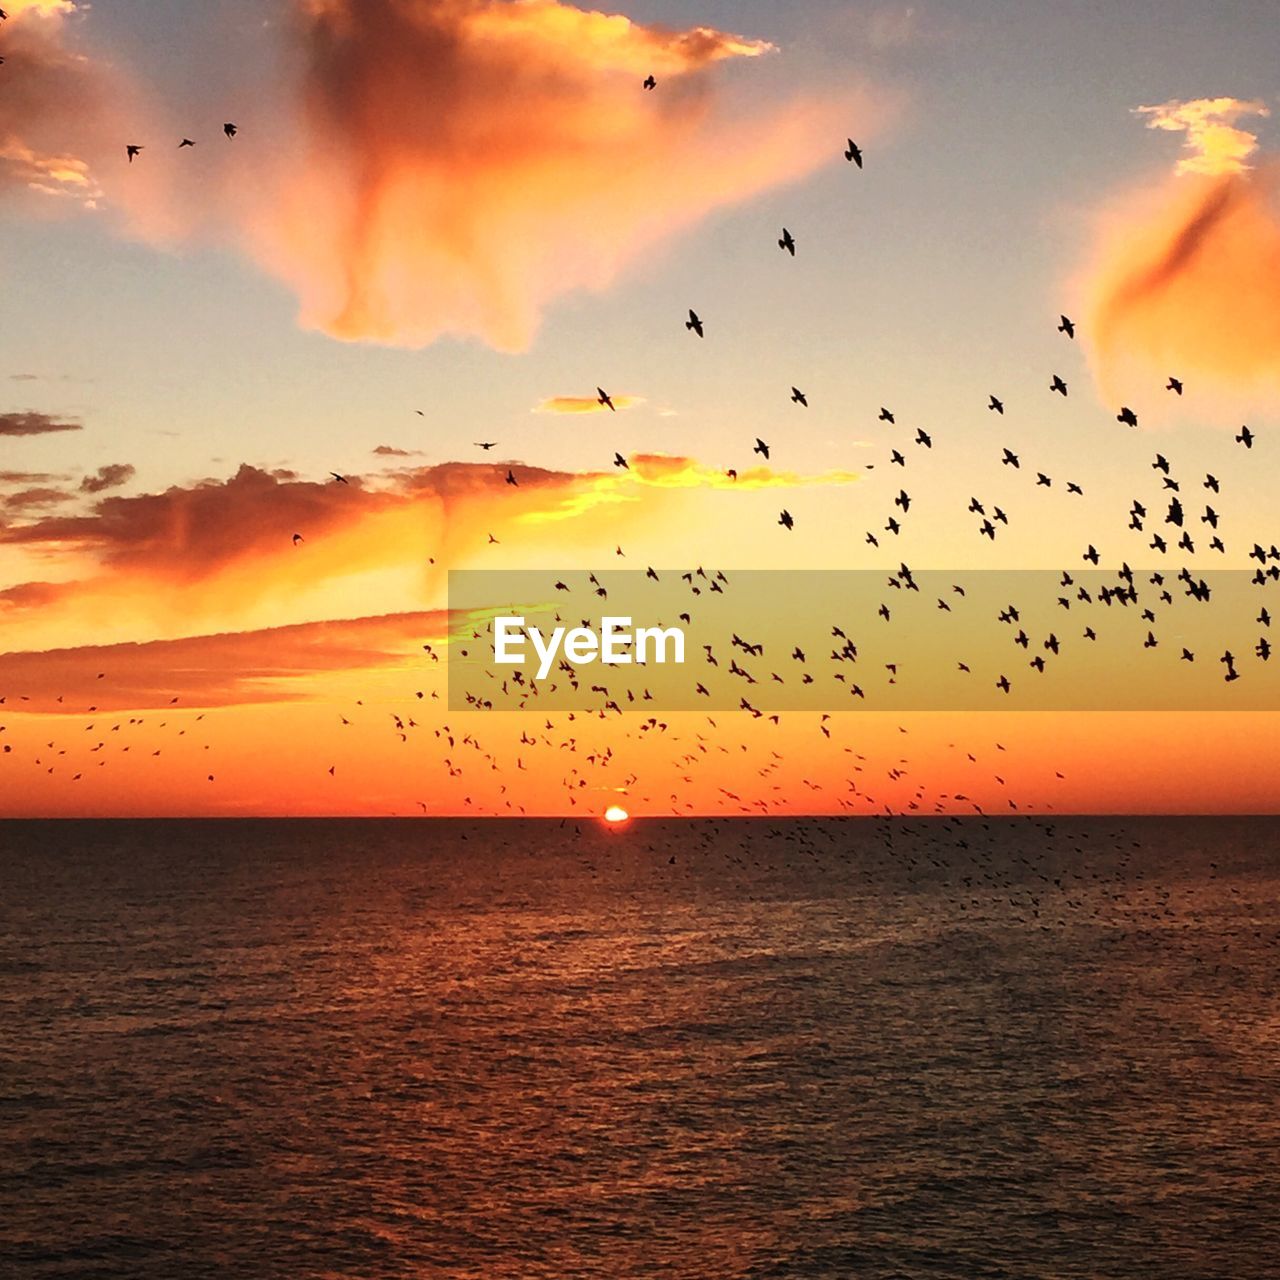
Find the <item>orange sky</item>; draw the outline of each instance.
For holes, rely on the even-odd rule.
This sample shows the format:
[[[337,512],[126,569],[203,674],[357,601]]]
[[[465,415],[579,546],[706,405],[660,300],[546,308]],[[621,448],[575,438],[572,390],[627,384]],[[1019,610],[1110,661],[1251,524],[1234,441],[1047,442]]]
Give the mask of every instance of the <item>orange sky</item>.
[[[0,815],[598,813],[615,801],[634,813],[1246,811],[1280,811],[1280,738],[1274,713],[792,713],[757,718],[744,711],[490,714],[447,707],[449,569],[594,569],[1079,568],[1095,541],[1107,565],[1193,571],[1273,565],[1277,400],[1280,395],[1280,181],[1263,98],[1149,96],[1113,114],[1150,149],[1151,162],[1023,191],[1009,162],[1017,219],[1052,241],[1067,199],[1079,224],[1006,299],[983,291],[1023,270],[991,210],[964,221],[990,175],[947,172],[912,154],[946,112],[902,59],[943,41],[904,18],[887,44],[825,11],[789,38],[695,20],[666,25],[550,0],[297,0],[263,29],[242,13],[226,39],[276,41],[279,65],[249,85],[154,74],[112,19],[81,3],[9,1],[0,132],[0,209],[10,233],[2,270],[41,284],[22,306],[0,414]],[[1247,680],[1263,678],[1263,621],[1225,636]],[[910,220],[941,204],[945,233],[928,240]],[[1172,671],[1182,640],[1151,618]],[[1021,114],[1016,146],[1040,147],[1033,117]],[[844,157],[850,133],[868,154],[865,171]],[[1076,314],[1078,339],[1056,332],[1058,310]],[[1005,646],[1021,681],[1033,653]],[[1252,451],[1235,438],[1246,417],[1258,431]],[[705,338],[685,326],[691,305],[703,312]],[[784,225],[796,235],[795,258],[776,246]]]

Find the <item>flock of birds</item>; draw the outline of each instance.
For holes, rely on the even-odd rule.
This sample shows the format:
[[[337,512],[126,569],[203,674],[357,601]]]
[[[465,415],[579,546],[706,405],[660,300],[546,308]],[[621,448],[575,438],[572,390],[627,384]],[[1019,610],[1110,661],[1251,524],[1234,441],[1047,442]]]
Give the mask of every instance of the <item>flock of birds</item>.
[[[754,794],[749,793],[743,759],[757,749],[744,742],[729,746],[715,717],[687,730],[654,714],[635,722],[618,718],[654,698],[642,685],[615,696],[608,685],[584,682],[574,664],[562,661],[555,676],[588,699],[564,718],[544,716],[540,728],[524,727],[513,759],[482,742],[475,732],[458,730],[443,722],[432,730],[405,709],[385,713],[389,729],[402,744],[429,732],[438,751],[441,779],[528,772],[527,757],[538,751],[553,759],[568,806],[594,803],[599,791],[632,796],[653,809],[668,801],[673,814],[694,811],[689,788],[719,759],[732,786],[713,782],[698,793],[716,795],[725,811],[769,814],[800,786],[821,807],[848,812],[948,812],[965,803],[981,813],[984,806],[964,791],[933,792],[926,780],[914,780],[906,757],[888,763],[878,788],[864,774],[875,767],[853,743],[839,744],[843,757],[837,770],[848,790],[823,801],[819,794],[831,785],[805,773],[788,783],[780,780],[790,762],[773,749],[756,765]],[[1156,648],[1159,611],[1173,604],[1173,590],[1205,604],[1213,597],[1210,582],[1187,563],[1173,575],[1139,574],[1124,563],[1113,581],[1087,587],[1065,569],[1060,578],[1058,605],[1067,613],[1092,605],[1139,610],[1147,627],[1144,648]],[[732,635],[730,655],[706,646],[704,666],[719,670],[745,687],[736,708],[759,720],[780,724],[782,713],[768,714],[749,689],[761,683],[785,684],[788,678],[777,669],[757,675],[750,662],[764,657],[763,644]],[[1153,466],[1168,497],[1163,526],[1151,529],[1150,549],[1164,557],[1174,548],[1192,558],[1198,551],[1180,477],[1175,477],[1167,460],[1158,454]],[[853,674],[860,655],[856,626],[876,625],[873,619],[832,621],[829,673],[854,698],[866,699],[866,681]],[[1012,651],[1020,651],[1032,671],[1041,674],[1070,644],[1056,630],[1035,639],[1021,626],[1022,607],[1009,603],[996,620],[1008,627]],[[674,750],[667,763],[676,782],[668,797],[661,796],[632,769],[618,784],[611,780],[619,761],[660,739]],[[168,730],[181,738],[204,714],[187,723],[132,716],[111,724],[87,751],[104,768],[114,735]],[[865,530],[865,542],[872,547],[901,536],[915,501],[904,485],[899,488],[883,526]],[[66,763],[68,751],[78,759],[82,744],[61,742],[56,737],[35,748],[33,762],[50,773],[61,770],[80,782],[85,770]],[[724,594],[731,581],[724,572],[700,568],[683,573],[691,604],[679,617],[689,624],[699,595]],[[994,542],[1011,519],[998,503],[972,496],[966,511],[979,519],[977,535]],[[463,806],[525,811],[504,780],[461,796]],[[914,455],[934,449],[932,433],[919,428],[888,448],[887,466],[908,470]],[[1259,586],[1280,580],[1280,548],[1260,539],[1249,554],[1258,563],[1252,581]],[[527,710],[537,705],[538,686],[517,673],[502,689]],[[1264,606],[1256,617],[1263,632],[1245,646],[1259,662],[1270,660],[1270,614]],[[1208,503],[1199,519],[1209,532],[1207,550],[1226,554],[1216,508]],[[917,575],[905,562],[886,578],[887,589],[919,592]],[[1141,531],[1157,519],[1149,502],[1133,499],[1128,528]],[[790,654],[800,684],[813,684],[815,676],[805,651],[797,644]],[[498,706],[492,691],[467,690],[467,710],[490,710]],[[363,699],[339,717],[343,732],[370,718]],[[1240,658],[1228,647],[1219,658],[1227,682],[1241,679]],[[689,307],[683,327],[702,341],[709,330],[701,314]],[[938,596],[937,611],[948,614],[966,594],[962,583],[952,583],[951,599]],[[999,742],[987,751],[963,750],[970,766],[999,756],[1005,749]],[[1016,684],[1008,669],[990,673],[994,687],[1008,696]],[[998,466],[1021,472],[1023,459],[1013,447],[1004,447]],[[779,250],[794,259],[798,241],[785,225],[777,241]],[[823,712],[815,725],[822,742],[832,740],[836,722]],[[865,162],[861,149],[848,138],[843,157],[861,171]],[[593,601],[607,600],[609,590],[593,572],[588,581]],[[519,487],[518,462],[497,467],[505,484]],[[595,400],[602,410],[617,413],[614,396],[598,385]],[[1070,389],[1064,377],[1053,372],[1049,394],[1067,397]],[[756,436],[751,452],[769,462],[773,450],[770,442]],[[693,697],[712,697],[708,674],[694,679]],[[1057,329],[1068,341],[1076,339],[1076,323],[1062,314]],[[1003,420],[1006,400],[992,392],[985,408]],[[1131,429],[1139,426],[1136,412],[1125,404],[1115,417]],[[799,409],[809,408],[808,393],[792,384],[789,399]],[[416,690],[413,706],[439,700],[439,690]],[[797,518],[785,507],[776,521],[786,532],[796,528]],[[887,597],[876,612],[877,621],[890,623],[895,611]],[[1244,449],[1253,449],[1255,436],[1246,426],[1234,438]],[[1092,543],[1083,552],[1082,561],[1096,568],[1102,555]],[[896,430],[896,413],[882,406],[878,423]],[[132,142],[125,147],[129,165],[140,157],[146,144]],[[1207,473],[1202,486],[1216,497],[1222,491],[1216,476]],[[90,704],[92,719],[81,731],[92,736],[102,722]],[[1183,381],[1170,376],[1165,390],[1182,397]],[[1054,479],[1037,469],[1035,487],[1052,488]],[[1081,642],[1098,640],[1092,620],[1080,633]],[[1083,485],[1068,479],[1064,492],[1083,498]],[[628,457],[615,450],[611,465],[628,471]],[[896,683],[901,673],[893,662],[886,665],[888,683]],[[440,806],[435,796],[417,803],[425,813]],[[332,484],[351,485],[349,476],[330,471]],[[434,645],[424,644],[427,662],[440,662]],[[484,440],[474,446],[488,454],[499,442]],[[227,121],[222,134],[234,140],[238,126]],[[1183,647],[1179,660],[1193,663],[1197,655]],[[183,136],[177,149],[195,148],[196,140]],[[595,724],[604,730],[600,744],[590,741]],[[1003,770],[985,779],[1004,788]],[[648,75],[642,89],[653,92],[658,81]],[[301,532],[291,535],[295,547],[307,541]],[[971,664],[960,661],[959,671],[972,675]],[[650,565],[645,577],[658,580],[659,572]],[[728,468],[725,475],[736,481],[737,468]],[[324,771],[336,778],[337,762]]]

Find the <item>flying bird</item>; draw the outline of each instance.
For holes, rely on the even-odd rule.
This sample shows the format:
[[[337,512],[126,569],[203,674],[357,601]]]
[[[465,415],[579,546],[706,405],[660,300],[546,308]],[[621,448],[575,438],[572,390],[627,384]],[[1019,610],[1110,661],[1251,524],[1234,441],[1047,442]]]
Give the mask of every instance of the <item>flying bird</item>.
[[[689,308],[688,315],[688,319],[685,323],[687,329],[696,333],[700,338],[704,337],[703,323],[695,311]]]
[[[614,466],[629,470],[629,465],[625,458],[620,453],[615,452],[613,463]]]
[[[793,529],[794,525],[794,520],[788,510],[785,509],[781,512],[778,524],[789,530]]]
[[[1074,322],[1065,315],[1060,315],[1060,322],[1057,331],[1064,333],[1069,339],[1074,339],[1075,335],[1075,329]]]
[[[791,400],[796,403],[804,407],[808,407],[808,403],[806,395],[796,387],[792,385],[791,390]]]
[[[788,252],[793,258],[795,254],[795,243],[791,234],[788,229],[784,227],[782,236],[777,242],[780,248]]]
[[[613,403],[611,397],[601,388],[597,386],[597,402],[602,406],[607,407],[612,411],[616,412],[616,408]]]
[[[643,82],[643,88],[647,90],[651,90],[655,88],[657,82],[655,78],[652,74],[649,74]]]
[[[1005,414],[1003,402],[993,395],[989,396],[989,410],[994,411],[1001,415]]]
[[[142,145],[131,144],[127,144],[126,148],[128,161],[131,164],[136,156],[144,149]]]
[[[1170,376],[1166,385],[1166,389],[1174,392],[1180,397],[1183,393],[1183,383],[1176,377]]]
[[[1055,374],[1050,387],[1051,392],[1057,392],[1066,397],[1068,393],[1067,385],[1060,376]]]
[[[194,147],[195,144],[193,140],[184,137],[178,145],[178,149],[181,149],[189,147]]]
[[[513,486],[518,487],[518,481],[514,475],[513,470],[509,468],[506,474],[505,483]]]
[[[1117,421],[1128,426],[1137,428],[1138,424],[1137,416],[1131,408],[1123,405],[1120,412],[1117,416]]]
[[[752,452],[761,454],[768,461],[770,454],[769,445],[761,439],[757,438]]]
[[[846,160],[856,164],[859,169],[863,169],[863,157],[861,149],[854,143],[852,139],[848,139],[846,149],[844,153]]]
[[[1251,449],[1255,438],[1247,425],[1242,426],[1240,434],[1236,435],[1235,439],[1237,443],[1243,444],[1246,449]]]
[[[892,424],[896,423],[895,415],[885,407],[881,407],[879,414],[878,420]]]
[[[224,123],[223,130],[225,135],[229,140],[235,137],[238,131],[237,126],[233,123],[227,122],[229,123]]]
[[[475,446],[480,448],[485,451],[491,450],[495,446],[497,442],[472,442]]]

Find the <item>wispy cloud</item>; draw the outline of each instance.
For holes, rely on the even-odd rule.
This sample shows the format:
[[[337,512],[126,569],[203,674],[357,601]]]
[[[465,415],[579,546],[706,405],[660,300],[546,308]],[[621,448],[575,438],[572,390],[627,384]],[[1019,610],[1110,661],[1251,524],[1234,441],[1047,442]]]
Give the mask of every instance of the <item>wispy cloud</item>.
[[[600,412],[609,412],[608,406],[602,403],[597,396],[557,396],[543,400],[534,410],[539,413],[568,414],[578,414]],[[643,402],[642,398],[624,395],[610,395],[615,410],[624,410]]]
[[[83,477],[80,488],[83,493],[96,494],[125,484],[135,476],[135,468],[130,464],[109,464],[99,468],[96,473]]]
[[[1238,127],[1237,121],[1250,117],[1267,117],[1271,114],[1265,103],[1259,100],[1240,100],[1229,96],[1209,99],[1171,100],[1157,106],[1142,106],[1135,108],[1135,113],[1147,117],[1147,128],[1185,133],[1184,150],[1189,153],[1178,162],[1176,173],[1213,176],[1242,172],[1250,167],[1248,162],[1258,149],[1258,140],[1254,133]]]
[[[0,413],[0,437],[21,437],[82,430],[81,424],[34,411]]]

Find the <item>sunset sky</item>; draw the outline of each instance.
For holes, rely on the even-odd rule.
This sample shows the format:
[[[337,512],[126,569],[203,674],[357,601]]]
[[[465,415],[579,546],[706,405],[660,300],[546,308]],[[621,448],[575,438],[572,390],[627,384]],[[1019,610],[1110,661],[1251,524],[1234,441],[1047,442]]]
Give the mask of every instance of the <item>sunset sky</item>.
[[[489,714],[446,707],[447,570],[916,568],[1078,570],[1091,543],[1107,566],[1254,570],[1250,547],[1274,545],[1280,450],[1280,128],[1273,3],[833,3],[637,3],[595,11],[549,0],[224,0],[215,4],[6,0],[0,57],[0,815],[570,813],[593,817],[617,801],[634,813],[966,811],[1278,811],[1280,728],[1275,713],[1038,713],[784,714],[775,725],[739,712],[605,715]],[[1156,453],[1178,479],[1196,552],[1151,550],[1167,502]],[[1247,690],[1260,632],[1229,636]],[[995,540],[980,535],[972,497],[1009,515]],[[1225,554],[1210,551],[1205,503],[1215,505]],[[1149,658],[1179,677],[1174,636]],[[1141,531],[1128,527],[1135,499],[1151,512]],[[845,161],[846,138],[862,146],[863,170]],[[1056,330],[1063,311],[1078,323],[1074,342]],[[1257,597],[1280,616],[1280,586]]]

